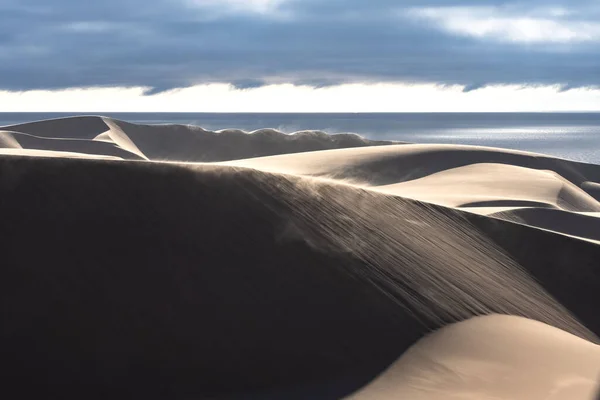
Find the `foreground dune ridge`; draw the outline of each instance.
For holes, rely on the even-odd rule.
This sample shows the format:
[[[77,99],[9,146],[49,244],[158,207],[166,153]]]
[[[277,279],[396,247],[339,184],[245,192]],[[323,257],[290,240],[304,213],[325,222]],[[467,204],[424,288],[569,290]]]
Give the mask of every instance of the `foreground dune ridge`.
[[[398,214],[396,199],[364,192],[362,201],[376,211],[366,214],[364,208],[348,208],[342,196],[333,196],[334,201],[318,203],[318,207],[295,207],[299,189],[321,199],[320,191],[336,190],[337,185],[326,185],[323,190],[319,181],[302,178],[289,185],[286,180],[277,186],[276,193],[271,193],[270,174],[266,174],[264,187],[265,195],[278,198],[294,211],[283,234],[301,238],[318,251],[348,253],[362,261],[364,269],[352,273],[366,278],[390,296],[400,298],[402,303],[430,322],[438,324],[448,320],[457,321],[473,316],[497,312],[528,316],[574,332],[595,341],[596,337],[569,316],[567,312],[528,277],[517,264],[474,230],[440,213],[414,208],[411,203],[406,204],[400,217],[409,224],[390,224],[388,217]],[[360,230],[369,232],[370,236],[361,235]]]
[[[320,398],[299,390],[306,385],[317,388],[351,375],[354,383],[327,398],[337,398],[355,391],[392,362],[423,333],[449,323],[491,313],[513,314],[542,321],[594,342],[600,327],[594,299],[600,286],[596,267],[599,247],[480,216],[312,178],[288,176],[249,169],[203,165],[178,166],[159,163],[6,157],[0,159],[0,197],[7,210],[0,249],[8,263],[0,270],[3,301],[22,311],[4,316],[10,319],[0,345],[16,385],[28,388],[49,373],[52,383],[75,379],[85,387],[99,385],[110,392],[124,386],[136,392],[156,390],[155,383],[176,399],[203,392],[222,399],[238,392],[288,387],[301,398]],[[49,314],[78,334],[79,340],[62,340],[46,322]],[[32,337],[42,342],[62,363],[45,362]],[[77,391],[78,386],[56,383],[53,390]],[[62,259],[60,264],[48,269],[41,260]],[[62,371],[61,365],[83,365],[77,371]],[[171,368],[187,372],[173,379]],[[575,269],[560,260],[560,256],[575,262]],[[111,378],[102,382],[94,380],[98,373]],[[269,398],[294,398],[289,392]],[[570,310],[592,331],[575,321]],[[22,366],[18,360],[39,360]],[[43,299],[43,306],[31,299]]]
[[[600,347],[550,326],[531,320],[510,316],[496,315],[476,318],[446,327],[424,338],[405,353],[398,361],[367,387],[346,399],[351,400],[382,400],[396,398],[431,400],[453,398],[491,400],[499,399],[526,400],[597,400],[596,395],[600,394]]]

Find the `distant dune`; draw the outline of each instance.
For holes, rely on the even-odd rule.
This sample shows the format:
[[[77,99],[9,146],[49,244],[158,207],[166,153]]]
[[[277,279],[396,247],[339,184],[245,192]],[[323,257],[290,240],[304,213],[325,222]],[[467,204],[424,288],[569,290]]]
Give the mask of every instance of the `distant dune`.
[[[209,132],[197,127],[136,125],[99,117],[81,117],[0,128],[0,233],[0,295],[2,299],[0,345],[4,398],[313,399],[499,399],[593,399],[600,374],[600,249],[598,232],[600,167],[530,153],[467,146],[374,143],[352,135],[330,136],[316,132],[289,135],[269,130],[246,133],[238,131]]]
[[[344,148],[392,144],[392,142],[372,141],[353,134],[342,134],[330,135],[317,131],[301,131],[289,135],[272,129],[264,129],[252,132],[246,132],[239,130],[208,131],[196,126],[180,125],[137,125],[104,117],[90,116],[41,121],[5,127],[0,127],[0,147],[31,149],[40,149],[71,152],[74,147],[78,152],[94,155],[109,155],[131,160],[144,159],[159,161],[214,162],[282,154]]]
[[[600,212],[600,197],[596,188],[600,179],[600,166],[559,159],[538,154],[500,149],[470,146],[446,145],[414,145],[409,145],[329,151],[277,156],[230,162],[226,165],[245,166],[268,171],[338,180],[364,188],[465,210],[504,219],[590,240],[598,240],[599,236],[595,227],[600,221],[592,214],[581,214]]]

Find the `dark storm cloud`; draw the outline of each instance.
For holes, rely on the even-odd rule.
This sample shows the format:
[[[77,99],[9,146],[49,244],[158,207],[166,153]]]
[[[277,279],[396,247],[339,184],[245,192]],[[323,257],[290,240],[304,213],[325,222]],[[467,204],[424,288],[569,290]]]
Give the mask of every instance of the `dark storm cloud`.
[[[101,2],[83,2],[79,0],[0,0],[0,89],[17,90],[101,86],[151,86],[147,94],[208,82],[226,82],[245,90],[269,83],[307,84],[318,87],[350,82],[412,81],[465,85],[466,91],[497,83],[538,84],[561,84],[565,88],[600,85],[600,36],[571,41],[523,43],[499,40],[492,37],[475,37],[453,32],[435,21],[416,17],[406,10],[416,7],[495,7],[509,17],[529,16],[541,12],[545,18],[568,24],[566,30],[587,24],[591,33],[600,22],[598,8],[593,1],[482,1],[312,0],[287,0],[270,10],[264,2],[257,1],[255,11],[248,8],[249,1],[199,0],[105,0]],[[552,10],[566,10],[565,14],[552,14]]]

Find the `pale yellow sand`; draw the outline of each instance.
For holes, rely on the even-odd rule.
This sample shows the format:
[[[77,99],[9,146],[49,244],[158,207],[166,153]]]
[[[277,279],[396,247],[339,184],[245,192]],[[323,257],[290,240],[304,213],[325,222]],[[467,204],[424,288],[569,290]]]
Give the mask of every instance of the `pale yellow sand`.
[[[447,327],[423,339],[403,355],[401,359],[365,389],[347,398],[351,400],[386,400],[390,399],[439,400],[453,399],[484,400],[508,399],[515,400],[595,400],[600,388],[600,347],[560,330],[542,323],[518,317],[494,315],[486,317],[480,317]]]
[[[80,154],[84,155],[88,154],[92,157],[105,157],[103,156],[116,157],[121,159],[142,160],[146,159],[144,156],[131,151],[117,144],[111,140],[96,140],[72,138],[55,138],[51,137],[37,136],[25,133],[4,131],[0,131],[0,149],[22,149],[24,154],[29,151],[39,151],[56,152],[58,157],[62,153]]]
[[[250,167],[267,171],[339,180],[361,187],[381,192],[466,210],[477,213],[537,227],[574,237],[597,240],[594,229],[590,227],[580,229],[577,225],[585,220],[578,215],[585,212],[591,218],[597,216],[600,211],[600,203],[597,199],[596,189],[599,185],[593,182],[600,181],[600,166],[578,163],[526,152],[471,146],[439,145],[398,145],[373,148],[346,149],[259,158],[229,162],[224,164]],[[552,209],[567,212],[562,214],[560,219],[551,219],[552,215],[546,212],[533,215],[535,211],[521,212],[518,219],[511,210],[522,209]],[[595,219],[587,219],[589,223],[596,224]]]
[[[376,187],[381,191],[452,207],[505,206],[527,206],[554,208],[570,210],[600,210],[600,204],[588,194],[553,171],[540,170],[504,164],[481,163],[451,169],[436,173],[423,178],[407,182]]]
[[[21,149],[4,148],[0,148],[0,155],[28,156],[35,157],[69,158],[97,159],[106,160],[121,160],[123,159],[114,156],[96,155],[81,153],[71,152],[57,151],[43,150]]]

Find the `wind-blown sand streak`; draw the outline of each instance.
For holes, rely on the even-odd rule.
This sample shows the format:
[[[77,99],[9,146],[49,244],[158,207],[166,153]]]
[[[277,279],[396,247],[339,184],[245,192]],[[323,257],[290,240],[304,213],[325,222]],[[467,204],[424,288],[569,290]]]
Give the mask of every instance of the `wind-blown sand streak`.
[[[580,163],[531,153],[472,146],[442,145],[407,145],[374,148],[348,149],[268,157],[228,162],[223,165],[244,166],[262,170],[343,181],[356,186],[381,192],[447,206],[461,208],[469,211],[552,230],[559,233],[595,240],[596,235],[585,235],[586,229],[576,229],[568,222],[578,217],[557,219],[551,222],[543,218],[516,219],[510,216],[510,210],[526,209],[530,210],[553,209],[576,213],[594,213],[600,210],[594,183],[600,181],[600,166]]]
[[[369,280],[393,297],[397,297],[412,310],[437,324],[495,312],[523,316],[539,320],[594,340],[594,336],[578,329],[575,321],[522,271],[520,267],[458,215],[440,212],[436,209],[388,196],[379,196],[367,191],[344,192],[348,189],[334,185],[323,185],[314,180],[282,181],[273,189],[270,176],[266,174],[265,197],[275,197],[286,203],[292,212],[286,232],[287,236],[300,238],[316,249],[328,253],[348,253],[362,261],[360,269],[351,272]],[[298,205],[298,200],[305,191],[323,201]]]

